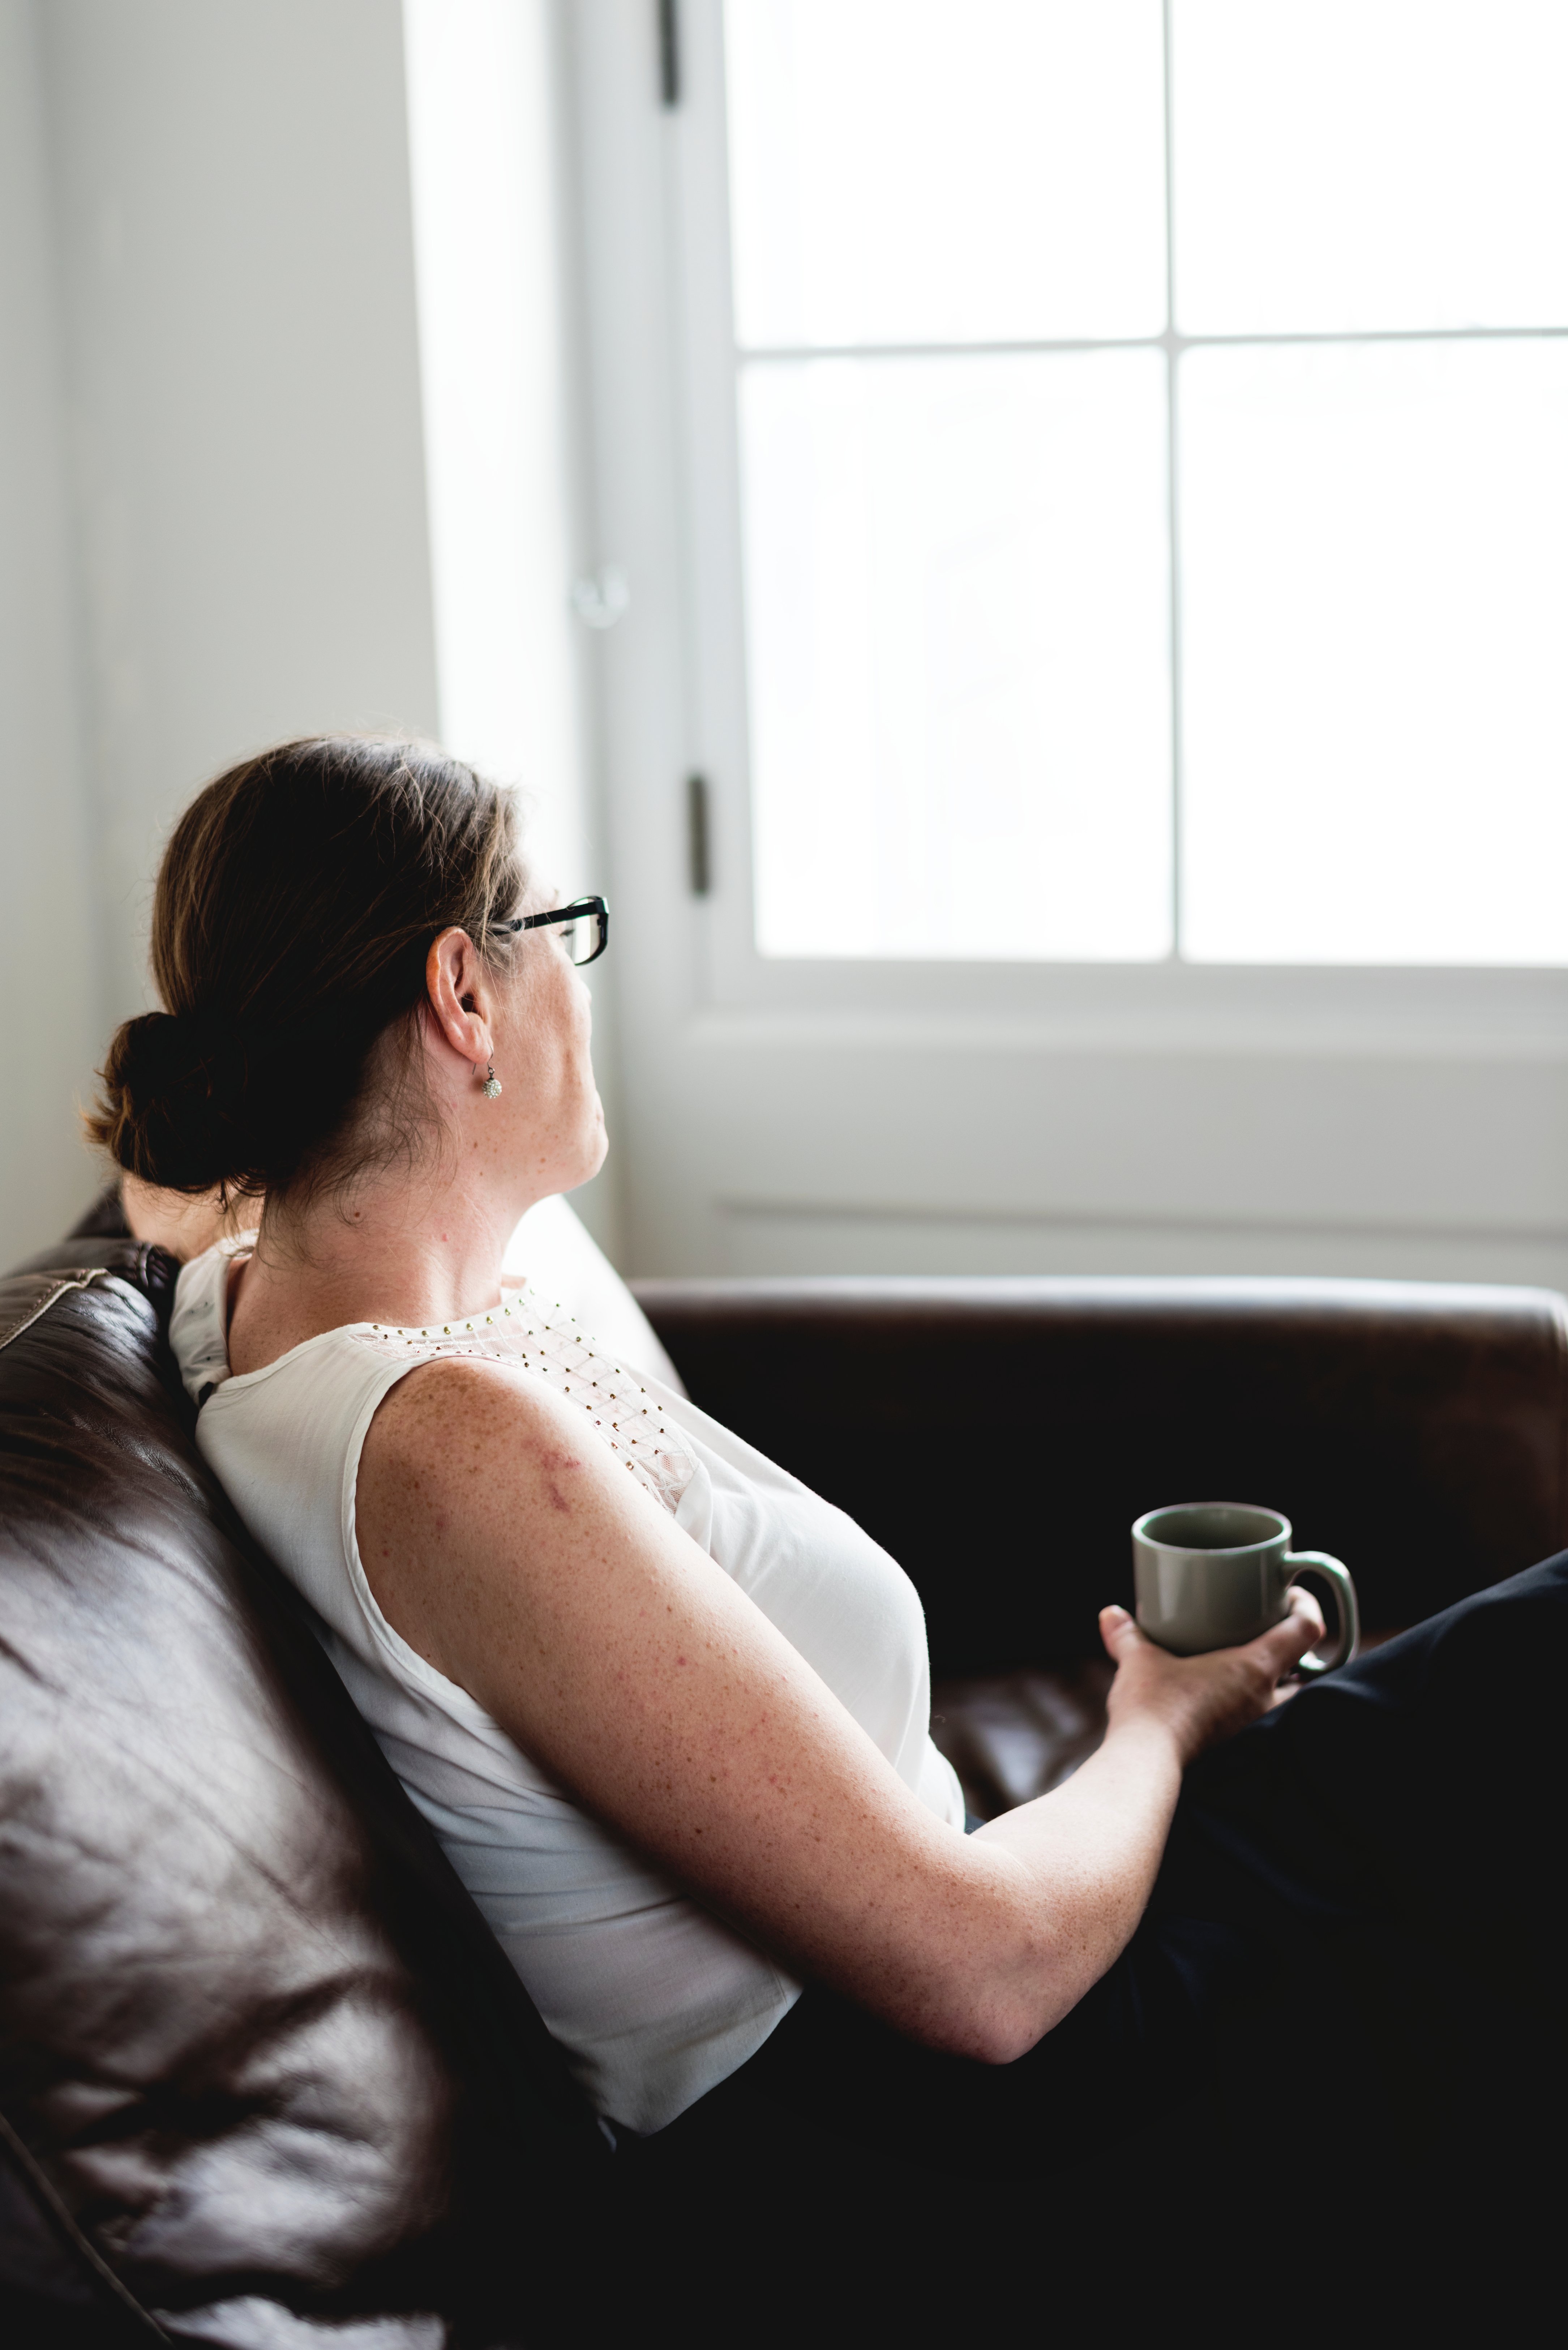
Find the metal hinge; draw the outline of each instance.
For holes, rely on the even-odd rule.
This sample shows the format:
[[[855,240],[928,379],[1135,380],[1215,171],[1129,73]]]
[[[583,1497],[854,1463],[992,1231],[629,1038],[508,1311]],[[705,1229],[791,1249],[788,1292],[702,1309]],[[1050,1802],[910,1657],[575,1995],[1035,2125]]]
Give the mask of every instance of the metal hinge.
[[[657,0],[660,102],[667,110],[680,106],[681,96],[680,77],[680,30],[677,0]]]
[[[689,886],[692,896],[706,897],[711,890],[711,845],[709,789],[705,776],[693,772],[687,777],[687,839]]]

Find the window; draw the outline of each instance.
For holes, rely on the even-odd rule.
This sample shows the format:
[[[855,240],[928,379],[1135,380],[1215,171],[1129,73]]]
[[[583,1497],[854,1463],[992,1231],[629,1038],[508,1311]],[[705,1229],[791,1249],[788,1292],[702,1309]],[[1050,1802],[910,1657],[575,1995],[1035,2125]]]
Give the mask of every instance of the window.
[[[771,958],[1423,965],[1568,964],[1568,8],[1554,0],[726,0],[723,15],[730,265],[725,323],[736,484],[755,942]]]

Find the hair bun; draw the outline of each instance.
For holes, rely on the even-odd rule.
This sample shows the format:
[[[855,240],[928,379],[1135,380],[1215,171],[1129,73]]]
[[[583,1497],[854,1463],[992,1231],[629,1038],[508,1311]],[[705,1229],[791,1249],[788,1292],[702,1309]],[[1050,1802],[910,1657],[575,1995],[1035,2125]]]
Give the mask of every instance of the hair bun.
[[[231,767],[200,792],[175,826],[160,868],[151,928],[151,979],[166,1011],[128,1021],[115,1035],[86,1132],[120,1166],[152,1185],[194,1194],[219,1186],[302,1205],[322,1188],[338,1191],[372,1167],[412,1166],[441,1140],[441,1118],[416,1049],[430,943],[448,927],[461,927],[500,972],[514,960],[494,939],[496,912],[510,914],[526,888],[510,795],[435,749],[392,737],[299,737]]]
[[[126,1021],[115,1034],[103,1071],[108,1148],[119,1166],[151,1185],[186,1192],[204,1192],[225,1181],[244,1184],[254,1152],[245,1133],[248,1055],[239,1028],[220,1017],[154,1012]]]

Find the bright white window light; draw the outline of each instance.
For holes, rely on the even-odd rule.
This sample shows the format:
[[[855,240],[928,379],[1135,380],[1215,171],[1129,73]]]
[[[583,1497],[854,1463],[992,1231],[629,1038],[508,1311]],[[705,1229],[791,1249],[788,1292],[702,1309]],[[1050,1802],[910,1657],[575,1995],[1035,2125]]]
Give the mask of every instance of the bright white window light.
[[[1568,0],[724,0],[757,942],[771,956],[1387,964],[1568,964]],[[1173,789],[1169,646],[1181,647],[1179,791]],[[1167,316],[1166,120],[1172,122],[1169,255],[1176,316]],[[1173,548],[1167,449],[1179,473]]]
[[[778,956],[1137,959],[1163,956],[1171,945],[1164,366],[1158,350],[1136,348],[1085,354],[760,362],[743,370],[742,407],[759,947]]]
[[[1160,0],[729,0],[725,16],[737,338],[745,348],[1158,334],[1165,314],[1162,38]]]
[[[1173,0],[1177,324],[1185,335],[1366,331],[1568,324],[1568,7],[1552,0]]]
[[[1181,366],[1183,560],[1185,948],[1194,959],[1256,962],[1543,964],[1568,961],[1568,342],[1510,340],[1214,348],[1189,353]]]

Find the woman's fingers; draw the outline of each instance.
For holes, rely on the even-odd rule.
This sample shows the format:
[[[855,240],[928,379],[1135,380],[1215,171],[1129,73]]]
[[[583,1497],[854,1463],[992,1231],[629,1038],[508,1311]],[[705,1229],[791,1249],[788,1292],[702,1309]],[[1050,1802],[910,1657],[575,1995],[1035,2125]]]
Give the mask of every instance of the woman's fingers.
[[[1189,1761],[1216,1737],[1231,1734],[1272,1708],[1278,1686],[1324,1634],[1323,1613],[1309,1591],[1292,1586],[1286,1617],[1251,1643],[1189,1657],[1177,1657],[1149,1640],[1125,1607],[1108,1607],[1100,1613],[1101,1639],[1118,1670],[1109,1698],[1113,1717],[1148,1709],[1175,1728],[1185,1759]]]
[[[1325,1638],[1326,1627],[1321,1608],[1313,1595],[1299,1586],[1290,1586],[1288,1613],[1282,1620],[1251,1645],[1265,1659],[1275,1682],[1294,1668],[1304,1654]]]
[[[1290,1586],[1288,1612],[1282,1620],[1250,1645],[1261,1660],[1273,1669],[1276,1680],[1291,1669],[1307,1651],[1324,1638],[1326,1627],[1321,1608],[1313,1595],[1299,1585]],[[1106,1652],[1119,1666],[1139,1651],[1153,1647],[1128,1611],[1118,1605],[1106,1606],[1099,1613],[1099,1630]]]

